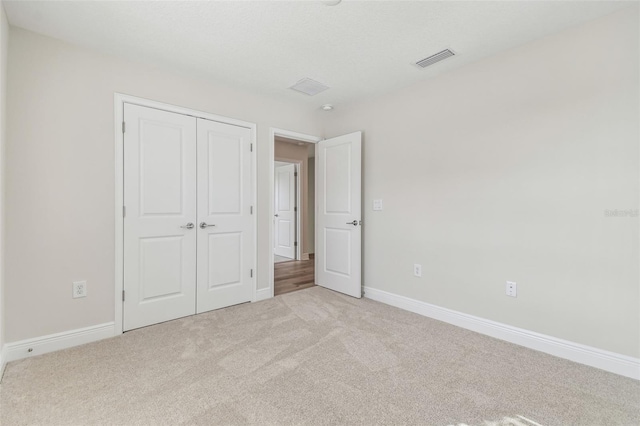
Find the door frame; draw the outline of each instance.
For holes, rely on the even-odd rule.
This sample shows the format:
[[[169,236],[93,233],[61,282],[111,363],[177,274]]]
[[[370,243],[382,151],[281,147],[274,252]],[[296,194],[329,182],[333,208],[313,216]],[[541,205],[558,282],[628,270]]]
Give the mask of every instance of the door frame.
[[[274,224],[273,220],[274,214],[274,189],[275,181],[274,177],[275,171],[275,140],[276,136],[303,142],[311,143],[315,144],[324,139],[317,136],[309,135],[291,131],[272,127],[270,130],[270,136],[268,141],[269,165],[269,208],[267,212],[269,219],[269,271],[268,280],[269,288],[259,290],[263,295],[261,299],[271,298],[274,297],[274,230]]]
[[[115,92],[114,97],[115,181],[114,213],[115,217],[115,266],[114,303],[115,307],[114,318],[114,335],[119,335],[123,333],[123,305],[122,296],[124,288],[124,219],[123,215],[124,197],[124,135],[122,127],[124,120],[124,104],[127,103],[195,117],[251,129],[251,142],[253,146],[251,169],[252,176],[251,183],[253,214],[253,230],[254,272],[252,280],[253,290],[252,302],[257,300],[257,258],[258,254],[257,245],[257,167],[256,154],[257,150],[256,133],[257,125],[253,123],[188,108],[151,100]]]
[[[301,199],[301,175],[300,177],[301,162],[297,160],[289,159],[282,157],[275,157],[275,161],[285,162],[294,165],[295,175],[295,205],[296,209],[295,220],[296,220],[295,229],[296,234],[295,239],[298,244],[296,247],[294,260],[302,260],[302,253],[300,241],[301,234],[301,230],[300,226],[301,222],[301,216],[302,206],[300,205]],[[275,164],[274,166],[274,189],[275,187]],[[274,190],[274,202],[275,200],[275,188]]]

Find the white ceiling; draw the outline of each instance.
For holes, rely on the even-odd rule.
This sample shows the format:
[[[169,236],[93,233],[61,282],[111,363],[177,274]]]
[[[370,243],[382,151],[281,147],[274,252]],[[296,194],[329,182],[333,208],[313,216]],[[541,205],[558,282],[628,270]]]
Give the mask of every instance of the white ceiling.
[[[312,108],[319,108],[323,103],[341,104],[364,99],[403,87],[446,71],[629,6],[629,2],[489,1],[345,1],[334,7],[324,5],[322,1],[271,2],[225,1],[5,1],[7,15],[12,25],[107,53],[150,63],[236,87]],[[312,97],[286,89],[305,76],[328,85],[331,89]],[[453,49],[458,55],[423,71],[412,63],[445,48]]]

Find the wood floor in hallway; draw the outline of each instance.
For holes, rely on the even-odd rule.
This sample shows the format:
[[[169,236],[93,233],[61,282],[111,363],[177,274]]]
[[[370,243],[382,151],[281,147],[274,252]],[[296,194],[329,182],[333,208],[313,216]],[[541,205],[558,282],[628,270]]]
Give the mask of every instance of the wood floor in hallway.
[[[283,262],[274,264],[274,296],[285,294],[294,291],[315,286],[314,267],[314,260],[313,255],[310,255],[310,259],[308,260]]]

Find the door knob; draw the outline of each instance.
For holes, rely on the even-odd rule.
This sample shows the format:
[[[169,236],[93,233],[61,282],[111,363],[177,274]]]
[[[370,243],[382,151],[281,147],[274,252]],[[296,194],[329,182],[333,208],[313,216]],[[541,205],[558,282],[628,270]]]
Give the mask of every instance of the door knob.
[[[278,217],[279,217],[279,214],[276,214],[273,216]]]
[[[185,225],[179,227],[181,228],[192,229],[193,229],[195,225],[192,223],[190,222]]]
[[[206,229],[208,227],[215,227],[215,224],[208,224],[205,222],[201,222],[199,225],[201,229]]]
[[[347,222],[348,226],[349,225],[357,226],[359,223],[359,221],[358,220],[354,220],[351,222]]]

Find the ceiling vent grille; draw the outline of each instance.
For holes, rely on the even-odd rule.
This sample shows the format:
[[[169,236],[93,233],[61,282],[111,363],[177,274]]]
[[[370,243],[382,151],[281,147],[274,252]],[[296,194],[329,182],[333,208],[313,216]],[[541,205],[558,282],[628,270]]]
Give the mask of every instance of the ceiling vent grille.
[[[455,55],[455,53],[448,49],[446,49],[433,55],[423,59],[415,63],[418,67],[425,68],[443,60]]]
[[[309,78],[304,78],[289,88],[294,90],[305,94],[311,96],[313,96],[330,88],[322,83],[316,81]]]

